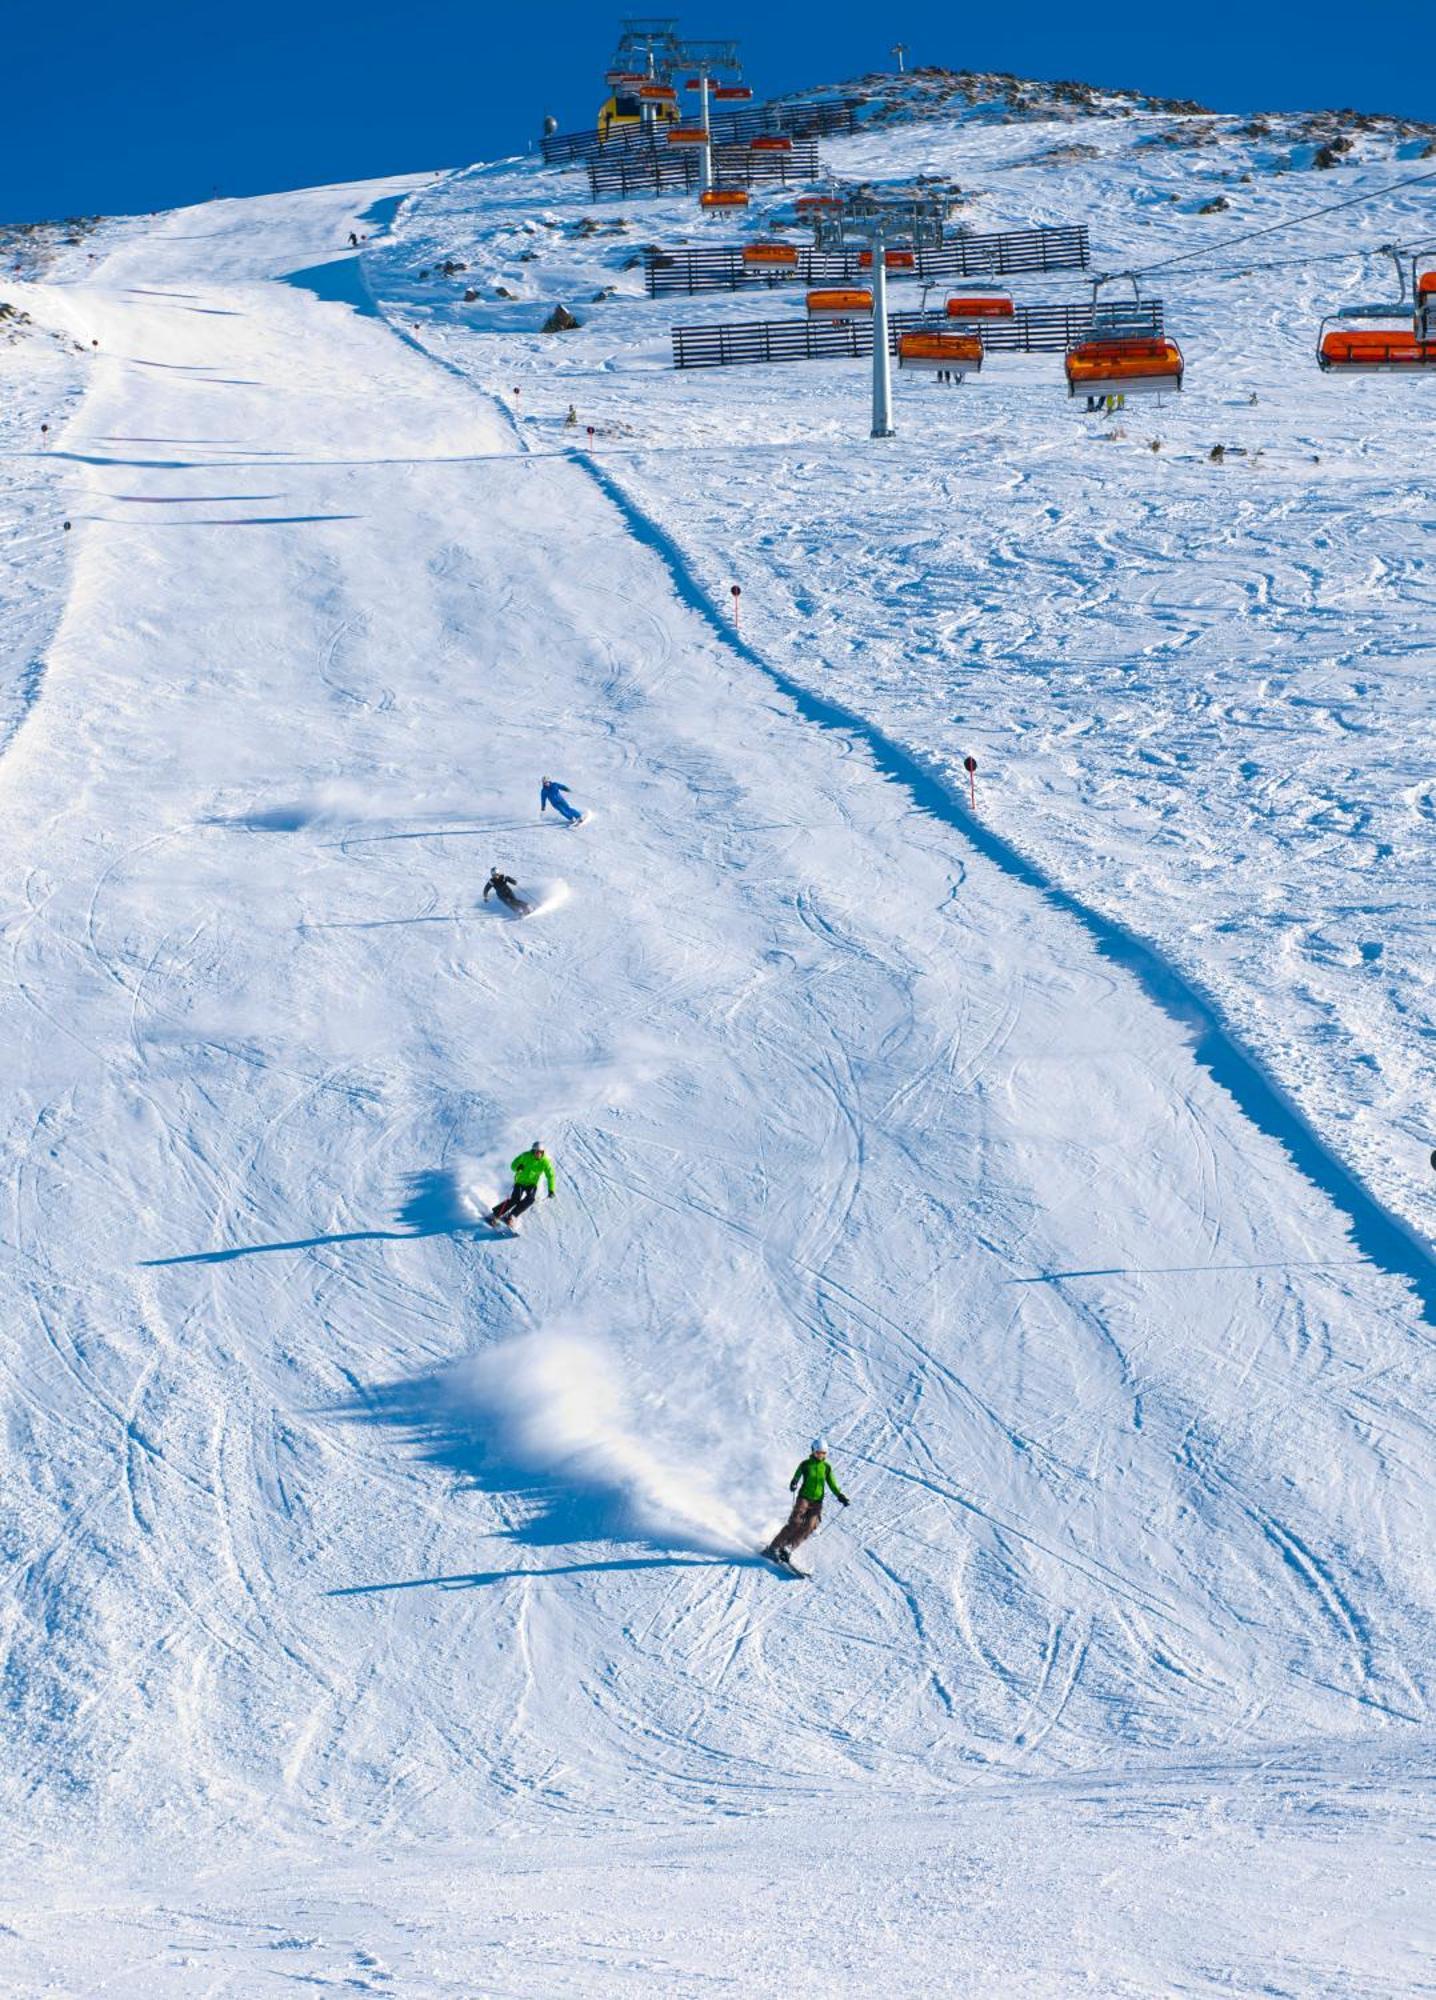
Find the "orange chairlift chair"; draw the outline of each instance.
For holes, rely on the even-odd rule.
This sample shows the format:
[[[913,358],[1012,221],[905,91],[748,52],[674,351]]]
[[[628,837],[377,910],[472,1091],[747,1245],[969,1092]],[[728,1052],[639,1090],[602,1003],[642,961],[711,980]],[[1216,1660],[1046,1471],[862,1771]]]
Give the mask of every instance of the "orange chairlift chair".
[[[1016,315],[1014,303],[1010,295],[994,292],[970,292],[962,295],[949,297],[944,305],[947,319],[963,324],[1012,318]]]
[[[1429,369],[1436,374],[1436,251],[1418,252],[1411,258],[1411,302],[1406,302],[1406,271],[1398,255],[1397,262],[1402,281],[1402,298],[1394,304],[1359,306],[1342,309],[1323,318],[1318,334],[1317,361],[1323,371],[1343,375],[1370,373],[1422,374]]]
[[[871,289],[852,287],[810,289],[805,296],[808,320],[824,320],[845,321],[871,317],[873,312],[873,295]]]
[[[1097,279],[1093,286],[1093,325],[1087,338],[1070,342],[1064,357],[1069,398],[1086,397],[1088,410],[1098,407],[1107,397],[1134,394],[1161,394],[1181,391],[1186,364],[1177,342],[1153,332],[1150,310],[1142,307],[1136,274],[1123,274],[1132,285],[1133,301],[1101,302],[1100,287],[1116,279]]]
[[[916,331],[899,334],[898,359],[900,369],[926,370],[960,383],[967,374],[980,372],[985,351],[980,335],[974,332]]]
[[[1070,397],[1086,396],[1090,403],[1108,395],[1118,394],[1175,392],[1181,389],[1185,365],[1181,349],[1175,341],[1164,337],[1119,335],[1088,339],[1069,346],[1064,362]]]

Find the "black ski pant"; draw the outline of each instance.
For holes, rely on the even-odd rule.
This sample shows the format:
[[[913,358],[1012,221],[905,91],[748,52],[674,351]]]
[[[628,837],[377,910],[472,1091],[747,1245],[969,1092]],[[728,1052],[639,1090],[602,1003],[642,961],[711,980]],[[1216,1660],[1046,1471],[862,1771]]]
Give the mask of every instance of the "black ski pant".
[[[537,1186],[520,1187],[516,1184],[510,1196],[495,1206],[493,1213],[500,1220],[507,1221],[524,1212],[533,1205],[537,1195]]]
[[[773,1543],[774,1548],[784,1550],[790,1554],[814,1532],[820,1524],[822,1516],[822,1502],[808,1501],[800,1496],[795,1501],[788,1521]]]

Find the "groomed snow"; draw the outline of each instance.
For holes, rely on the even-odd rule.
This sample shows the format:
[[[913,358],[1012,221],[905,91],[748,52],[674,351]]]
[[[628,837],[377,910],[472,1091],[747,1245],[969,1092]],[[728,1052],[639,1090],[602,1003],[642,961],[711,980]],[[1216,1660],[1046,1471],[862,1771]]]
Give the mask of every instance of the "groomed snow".
[[[1088,435],[1046,368],[948,400],[901,385],[902,439],[881,461],[865,439],[861,369],[676,377],[665,371],[667,306],[606,303],[567,345],[500,331],[499,308],[421,302],[412,266],[519,234],[578,260],[579,182],[517,167],[195,208],[109,231],[95,264],[30,283],[29,311],[92,350],[85,398],[47,459],[75,522],[40,693],[0,762],[8,1062],[4,1506],[7,1883],[0,1974],[11,1990],[262,1995],[303,1983],[409,1994],[1400,1991],[1430,1983],[1433,1368],[1426,1255],[1370,1160],[1426,1056],[1399,979],[1278,976],[1243,934],[1256,879],[1307,916],[1410,939],[1425,861],[1407,838],[1378,872],[1268,815],[1240,865],[1211,731],[1235,757],[1260,732],[1308,792],[1336,787],[1325,708],[1256,678],[1281,593],[1244,593],[1250,572],[1289,573],[1309,496],[1286,406],[1210,401],[1195,310],[1190,401],[1163,416],[1164,451]],[[1418,740],[1381,705],[1417,691],[1387,626],[1423,610],[1419,455],[1389,390],[1360,387],[1322,453],[1373,476],[1308,561],[1312,604],[1339,599],[1364,536],[1384,563],[1360,671],[1380,687],[1358,763],[1378,801],[1398,791]],[[817,1425],[854,1503],[825,1522],[803,1585],[754,1560]],[[560,1178],[509,1242],[472,1223],[514,1150],[541,1136]],[[855,140],[834,164],[906,171],[914,150],[990,175],[1007,130]],[[1067,168],[990,196],[979,220],[1071,219],[1085,184]],[[1140,661],[1121,693],[1188,774],[1182,813],[1119,728],[1119,655]],[[554,890],[541,921],[502,923],[478,899],[492,864]],[[1371,1007],[1373,1069],[1345,1127],[1330,1115],[1357,1006]],[[1272,465],[1208,468],[1196,442],[1262,421]],[[545,770],[595,813],[577,832],[537,817]],[[969,747],[982,761],[979,828],[940,778]],[[1293,660],[1316,658],[1322,619],[1285,605]],[[988,600],[996,673],[958,644]],[[1066,741],[1079,673],[1089,678],[1082,760]],[[561,422],[570,400],[600,435],[575,452]],[[742,574],[745,633],[728,635],[726,579]]]

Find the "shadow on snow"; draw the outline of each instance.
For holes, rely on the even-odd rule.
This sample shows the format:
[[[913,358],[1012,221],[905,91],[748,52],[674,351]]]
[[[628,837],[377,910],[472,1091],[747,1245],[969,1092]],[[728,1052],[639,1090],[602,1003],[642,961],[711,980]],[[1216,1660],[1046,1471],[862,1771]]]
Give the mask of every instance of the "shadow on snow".
[[[384,1229],[363,1229],[315,1235],[311,1237],[242,1245],[142,1260],[141,1269],[193,1264],[219,1264],[252,1256],[358,1242],[406,1240],[467,1232],[489,1240],[509,1240],[506,1233],[483,1224],[468,1205],[458,1175],[450,1168],[420,1170],[405,1178],[406,1193],[393,1218],[399,1227]]]

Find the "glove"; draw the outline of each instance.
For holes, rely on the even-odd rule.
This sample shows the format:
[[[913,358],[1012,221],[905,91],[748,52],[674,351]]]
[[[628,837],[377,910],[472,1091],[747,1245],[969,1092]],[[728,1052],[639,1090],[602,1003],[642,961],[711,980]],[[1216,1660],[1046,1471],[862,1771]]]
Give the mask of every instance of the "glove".
[[[846,1496],[838,1495],[839,1501],[845,1508],[850,1504],[849,1500]]]

